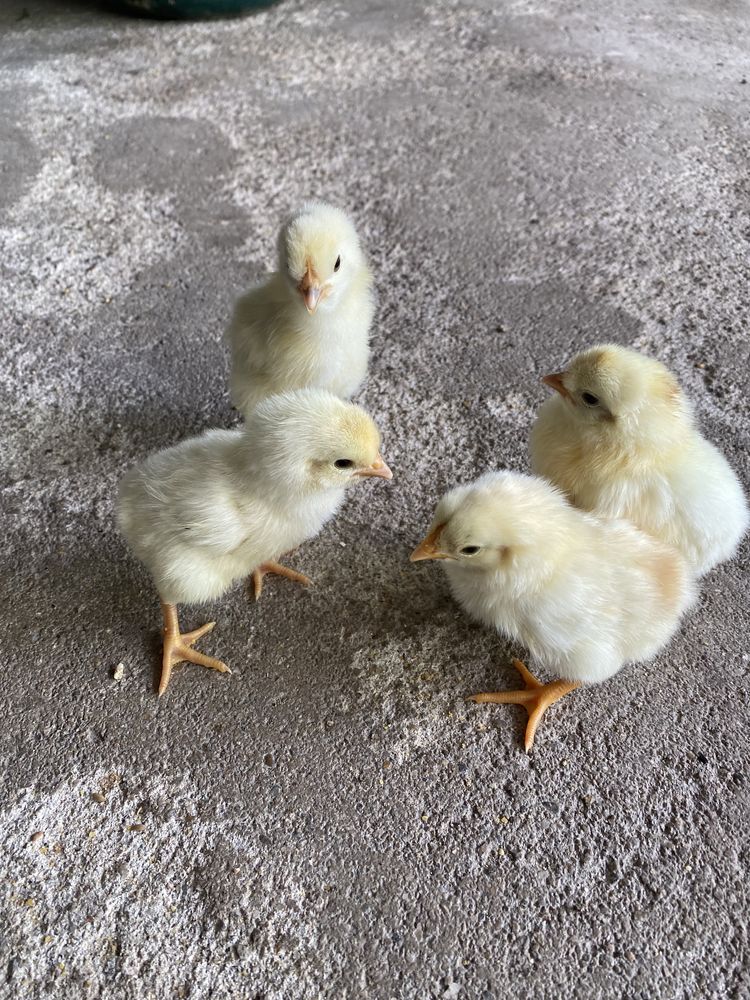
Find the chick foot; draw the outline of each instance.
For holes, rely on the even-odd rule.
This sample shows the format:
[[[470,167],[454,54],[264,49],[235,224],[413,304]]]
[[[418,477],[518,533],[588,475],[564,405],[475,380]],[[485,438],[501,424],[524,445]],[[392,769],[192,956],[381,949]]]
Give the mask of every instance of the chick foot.
[[[312,585],[312,580],[305,575],[289,568],[272,561],[267,561],[254,570],[251,576],[254,598],[257,601],[261,595],[263,587],[263,579],[266,574],[271,574],[278,575],[307,586]]]
[[[188,633],[180,633],[176,605],[161,602],[162,612],[164,620],[162,669],[158,693],[160,697],[167,688],[171,677],[173,667],[183,661],[187,661],[208,667],[223,673],[231,673],[229,667],[221,661],[206,655],[191,647],[195,642],[214,628],[216,622],[210,622]]]
[[[538,727],[547,709],[567,694],[582,686],[578,683],[560,680],[545,684],[539,682],[520,660],[514,659],[513,664],[520,673],[525,685],[524,689],[498,692],[486,692],[470,696],[469,700],[479,703],[518,704],[525,706],[529,717],[525,733],[525,748],[527,753],[531,750]]]

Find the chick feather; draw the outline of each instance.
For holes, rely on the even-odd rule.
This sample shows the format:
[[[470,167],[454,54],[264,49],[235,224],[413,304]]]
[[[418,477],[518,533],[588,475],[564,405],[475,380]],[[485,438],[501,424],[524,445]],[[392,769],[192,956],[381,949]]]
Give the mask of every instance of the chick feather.
[[[231,347],[231,396],[234,406],[246,416],[267,396],[282,391],[309,386],[323,388],[342,398],[350,398],[365,379],[369,356],[369,334],[375,306],[372,277],[352,221],[342,210],[321,202],[308,202],[283,226],[280,233],[278,271],[238,300],[226,335]]]
[[[748,526],[748,506],[740,482],[723,455],[699,432],[690,403],[672,374],[660,362],[629,349],[612,344],[596,346],[576,356],[564,371],[544,378],[558,392],[543,404],[531,432],[531,469],[560,488],[574,505],[604,516],[626,518],[645,531],[679,549],[699,576],[733,555]]]
[[[430,534],[436,549],[432,555],[414,553],[413,558],[442,558],[453,596],[469,615],[526,647],[537,661],[560,678],[588,684],[602,682],[617,673],[625,663],[650,659],[670,640],[683,613],[696,598],[690,570],[680,553],[625,521],[602,519],[573,508],[559,491],[540,478],[504,471],[488,473],[469,486],[458,487],[444,496],[436,510]]]
[[[156,453],[124,476],[117,503],[120,531],[151,574],[163,603],[202,602],[216,598],[253,569],[315,536],[340,507],[347,487],[364,474],[391,476],[379,455],[379,434],[371,418],[360,408],[321,390],[308,389],[274,395],[258,407],[243,430],[213,430]],[[345,468],[337,468],[334,463],[341,460],[352,463]]]

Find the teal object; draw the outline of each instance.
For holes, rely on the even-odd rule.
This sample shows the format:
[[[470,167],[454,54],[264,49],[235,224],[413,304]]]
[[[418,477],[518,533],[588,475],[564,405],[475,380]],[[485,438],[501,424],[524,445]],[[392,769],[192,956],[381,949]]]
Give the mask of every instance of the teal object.
[[[254,9],[260,9],[272,6],[277,0],[108,0],[110,6],[119,12],[138,16],[165,19],[185,19],[217,17],[238,15]]]

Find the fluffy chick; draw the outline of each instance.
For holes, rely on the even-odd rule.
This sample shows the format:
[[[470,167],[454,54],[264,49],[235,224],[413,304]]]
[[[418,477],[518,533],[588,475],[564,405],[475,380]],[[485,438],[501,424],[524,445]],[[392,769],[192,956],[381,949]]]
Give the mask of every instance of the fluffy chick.
[[[469,486],[457,487],[440,500],[428,535],[412,554],[410,560],[439,559],[443,562],[454,597],[468,614],[525,646],[539,663],[562,679],[543,685],[518,661],[514,661],[525,682],[524,690],[478,694],[473,701],[524,704],[529,715],[524,744],[528,752],[544,712],[553,703],[578,686],[606,681],[630,661],[642,661],[655,655],[672,637],[682,613],[695,598],[691,572],[681,554],[622,520],[603,520],[573,508],[558,490],[539,478],[504,471],[488,473]]]
[[[212,430],[154,454],[126,474],[121,484],[117,506],[118,524],[133,551],[149,570],[160,596],[164,621],[164,641],[160,695],[167,687],[173,665],[186,659],[227,673],[226,665],[191,648],[194,641],[213,627],[213,622],[193,632],[180,635],[176,604],[208,601],[220,596],[237,580],[258,569],[307,580],[274,562],[280,555],[316,535],[342,504],[346,488],[366,477],[393,477],[379,453],[379,434],[372,420],[362,409],[321,390],[307,389],[275,395],[259,405],[243,430]]]
[[[724,457],[697,429],[691,405],[672,374],[662,363],[627,348],[612,344],[593,347],[575,357],[564,371],[543,377],[556,394],[542,405],[530,437],[532,469],[560,488],[574,505],[604,516],[626,518],[647,532],[680,549],[699,576],[733,555],[748,525],[748,506],[739,481]]]
[[[238,300],[226,335],[231,345],[232,365],[230,384],[232,402],[246,417],[262,399],[276,392],[309,386],[323,388],[345,399],[356,393],[366,374],[369,355],[369,333],[374,311],[373,280],[352,222],[345,212],[322,202],[308,202],[281,228],[278,244],[278,272]]]

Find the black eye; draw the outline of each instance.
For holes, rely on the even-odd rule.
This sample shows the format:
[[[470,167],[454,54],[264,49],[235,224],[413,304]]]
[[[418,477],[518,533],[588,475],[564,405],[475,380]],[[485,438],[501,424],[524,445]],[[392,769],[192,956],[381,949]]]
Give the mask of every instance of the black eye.
[[[470,545],[462,548],[461,551],[462,554],[470,556],[476,554],[480,550],[480,546],[474,545]]]
[[[340,256],[338,256],[334,266],[334,271],[336,272],[340,269],[341,260]]]
[[[335,467],[341,469],[345,469],[353,467],[354,463],[352,460],[346,459],[339,459],[334,462]]]
[[[589,392],[585,391],[581,395],[583,402],[588,406],[593,407],[599,405],[599,398]]]

